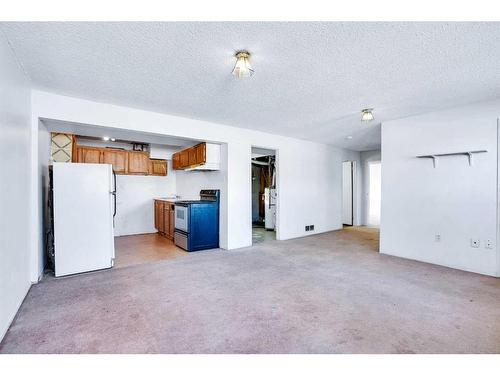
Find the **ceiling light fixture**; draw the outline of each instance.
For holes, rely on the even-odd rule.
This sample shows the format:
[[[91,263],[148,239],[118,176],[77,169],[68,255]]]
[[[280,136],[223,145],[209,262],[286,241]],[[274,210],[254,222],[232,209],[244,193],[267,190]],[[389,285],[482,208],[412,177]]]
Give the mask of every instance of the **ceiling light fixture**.
[[[353,136],[349,135],[344,138],[347,140],[352,140]]]
[[[233,75],[239,78],[244,78],[249,77],[253,75],[254,71],[251,66],[249,61],[250,55],[247,51],[240,51],[235,54],[236,62],[232,72]]]
[[[110,138],[106,136],[104,136],[103,139],[105,141],[109,141]]]
[[[361,121],[366,122],[368,122],[374,120],[373,109],[374,108],[367,108],[369,109],[364,109],[361,111],[362,115],[361,117]]]
[[[115,138],[110,138],[110,141],[115,142]]]

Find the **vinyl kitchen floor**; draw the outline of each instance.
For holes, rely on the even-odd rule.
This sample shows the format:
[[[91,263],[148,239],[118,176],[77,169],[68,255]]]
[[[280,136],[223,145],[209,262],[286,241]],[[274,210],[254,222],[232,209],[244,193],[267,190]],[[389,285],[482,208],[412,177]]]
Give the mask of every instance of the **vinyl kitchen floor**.
[[[0,348],[1,353],[500,353],[500,279],[385,255],[378,253],[378,232],[363,230],[340,230],[287,241],[267,241],[248,248],[230,251],[210,250],[192,253],[187,256],[60,279],[45,279],[31,288]]]
[[[155,233],[156,234],[144,234],[115,237],[115,264],[114,268],[118,268],[175,258],[188,255],[189,253],[179,248],[170,240]]]
[[[272,241],[276,239],[276,232],[274,231],[269,231],[267,230],[263,227],[258,227],[254,226],[252,229],[252,242],[254,245],[265,241]]]

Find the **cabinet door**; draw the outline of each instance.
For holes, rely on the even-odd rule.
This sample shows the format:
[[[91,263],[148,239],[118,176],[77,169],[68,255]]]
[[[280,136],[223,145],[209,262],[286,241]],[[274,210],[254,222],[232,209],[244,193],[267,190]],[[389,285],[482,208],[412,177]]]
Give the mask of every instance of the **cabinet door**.
[[[197,164],[202,164],[206,163],[206,143],[202,143],[195,146],[196,152],[196,156]]]
[[[174,170],[176,170],[180,169],[180,153],[174,153],[172,159],[173,164],[172,166]]]
[[[189,166],[189,157],[188,150],[184,150],[180,152],[180,169],[185,168]]]
[[[199,163],[197,161],[197,157],[196,148],[194,147],[192,147],[187,150],[188,154],[188,162],[189,166],[193,166]]]
[[[166,176],[167,174],[167,160],[153,159],[150,162],[150,174],[153,175],[162,176]]]
[[[158,212],[158,231],[161,233],[165,233],[165,225],[164,216],[165,206],[165,202],[159,201]]]
[[[149,167],[149,157],[146,152],[138,151],[128,151],[128,174],[138,174],[147,175]]]
[[[155,226],[156,230],[159,230],[159,226],[160,220],[159,221],[160,209],[158,207],[160,202],[156,201],[154,203],[154,208],[155,222]]]
[[[170,211],[169,214],[169,228],[168,233],[169,231],[169,236],[172,240],[174,238],[175,220],[175,215],[174,206],[172,206]]]
[[[169,235],[170,209],[170,204],[169,206],[168,202],[164,202],[163,217],[164,229],[163,231],[168,238]]]
[[[112,164],[115,173],[120,174],[125,174],[127,171],[127,152],[120,150],[114,150],[104,149],[102,152],[102,163],[107,164]]]
[[[97,148],[83,147],[80,146],[77,148],[78,156],[77,158],[79,163],[95,163],[97,164],[101,163],[101,150]]]

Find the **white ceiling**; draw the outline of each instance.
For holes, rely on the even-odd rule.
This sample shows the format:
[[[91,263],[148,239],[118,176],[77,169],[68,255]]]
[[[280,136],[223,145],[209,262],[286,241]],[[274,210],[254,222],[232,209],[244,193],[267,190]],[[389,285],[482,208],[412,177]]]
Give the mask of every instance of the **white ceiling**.
[[[165,23],[0,23],[2,28],[35,86],[41,89],[94,100],[131,106],[338,145],[356,150],[380,148],[380,122],[433,110],[500,96],[500,23],[186,23]],[[251,79],[239,80],[230,75],[234,62],[234,51],[247,48],[252,54],[252,63],[256,73]],[[376,120],[368,124],[359,122],[359,111],[366,107],[374,107]]]

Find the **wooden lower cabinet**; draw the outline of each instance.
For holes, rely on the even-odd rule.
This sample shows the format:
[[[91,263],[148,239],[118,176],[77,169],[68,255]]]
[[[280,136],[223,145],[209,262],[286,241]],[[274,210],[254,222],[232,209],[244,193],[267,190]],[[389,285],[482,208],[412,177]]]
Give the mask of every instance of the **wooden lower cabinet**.
[[[169,238],[173,240],[174,238],[175,220],[175,205],[172,205],[170,210],[169,211],[169,227],[168,231],[169,235]]]
[[[171,202],[159,200],[154,200],[155,216],[155,227],[158,231],[159,234],[164,236],[172,240],[174,236],[175,220],[174,214],[175,210],[175,205]]]

